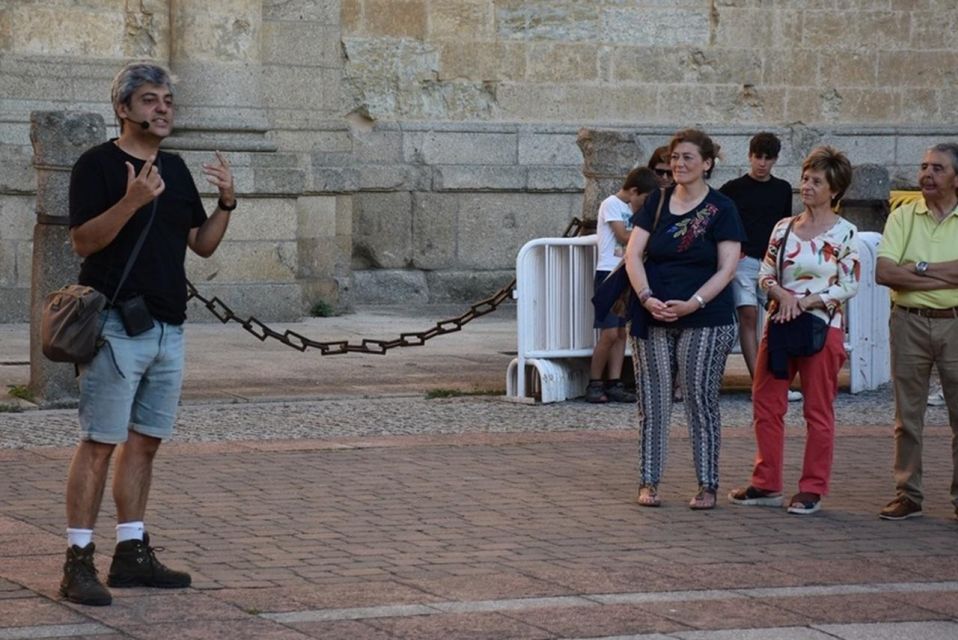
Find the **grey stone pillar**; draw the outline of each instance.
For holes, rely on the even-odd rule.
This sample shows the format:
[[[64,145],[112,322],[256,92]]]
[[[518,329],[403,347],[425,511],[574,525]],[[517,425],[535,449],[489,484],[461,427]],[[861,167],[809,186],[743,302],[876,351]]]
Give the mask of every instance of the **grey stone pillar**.
[[[276,146],[265,139],[268,123],[262,99],[260,76],[261,72],[262,0],[177,0],[171,3],[171,46],[170,67],[175,76],[177,112],[176,132],[164,142],[164,148],[187,150],[274,151]]]
[[[40,317],[44,300],[48,293],[77,280],[80,262],[70,246],[68,231],[68,194],[70,171],[75,161],[84,150],[106,139],[106,128],[102,117],[96,114],[72,112],[32,112],[30,133],[37,177],[36,208],[37,221],[34,229],[31,294],[30,375],[30,389],[42,406],[68,405],[76,401],[78,391],[73,364],[52,363],[43,356],[39,337]]]
[[[871,231],[882,232],[889,212],[890,182],[888,170],[883,166],[875,164],[863,164],[854,167],[852,182],[841,203],[840,214],[854,224],[861,231]]]
[[[634,137],[619,131],[582,128],[578,131],[577,142],[583,156],[583,167],[582,172],[586,179],[585,183],[582,216],[584,223],[584,231],[591,233],[594,229],[599,206],[605,198],[617,192],[629,171],[640,161],[641,150]]]

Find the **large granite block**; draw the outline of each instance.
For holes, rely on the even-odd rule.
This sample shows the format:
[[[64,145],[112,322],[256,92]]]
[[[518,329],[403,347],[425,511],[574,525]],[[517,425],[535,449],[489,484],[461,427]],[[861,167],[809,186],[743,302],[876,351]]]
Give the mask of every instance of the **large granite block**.
[[[0,239],[22,241],[28,241],[32,239],[32,231],[36,220],[35,211],[36,203],[34,197],[25,195],[5,195],[0,198]]]
[[[282,282],[295,281],[298,261],[295,239],[291,238],[287,240],[274,240],[231,242],[222,244],[210,258],[201,258],[191,252],[187,253],[186,267],[188,277],[195,282],[229,283]]]
[[[433,188],[437,191],[478,191],[487,190],[510,191],[522,191],[526,185],[526,169],[514,166],[452,165],[436,166],[433,171]]]
[[[231,214],[229,226],[221,246],[226,246],[237,242],[278,240],[285,241],[296,239],[299,227],[296,200],[289,198],[245,198],[239,195],[237,209]],[[213,198],[205,198],[204,204],[207,211],[211,212],[215,209],[217,200]]]
[[[336,26],[325,26],[309,21],[264,21],[262,31],[262,57],[264,63],[280,65],[285,65],[292,61],[299,67],[317,66],[338,69],[343,65],[342,54],[339,42],[340,29]]]
[[[282,282],[240,283],[216,283],[193,281],[198,291],[206,298],[211,299],[216,296],[231,309],[235,315],[243,319],[251,315],[264,322],[292,322],[300,320],[304,314],[301,288],[298,283]],[[187,305],[187,321],[197,323],[220,322],[204,305],[193,299]],[[239,324],[230,323],[223,329],[242,333],[243,329]],[[250,337],[250,349],[254,348],[258,341]]]
[[[412,257],[412,240],[411,236],[412,220],[411,206],[412,198],[408,191],[394,193],[361,193],[354,196],[353,227],[352,231],[353,243],[353,266],[358,269],[369,268],[401,269],[407,267]]]
[[[429,302],[428,286],[424,272],[416,270],[384,269],[373,269],[371,270],[354,270],[352,276],[351,300],[355,304],[424,304]]]
[[[21,323],[30,321],[30,292],[29,288],[25,288],[9,286],[0,286],[0,323]]]
[[[412,217],[412,241],[413,247],[412,266],[421,269],[443,269],[452,268],[456,266],[457,232],[459,224],[459,196],[455,194],[443,194],[418,192],[413,194]]]
[[[516,256],[522,245],[535,238],[559,236],[573,217],[581,215],[581,197],[577,194],[562,195],[552,194],[464,194],[460,206],[457,243],[460,268],[487,270],[514,268]]]
[[[297,199],[295,203],[297,220],[296,237],[300,239],[310,239],[336,237],[337,233],[337,196],[304,196]],[[351,226],[348,231],[351,235]]]
[[[340,17],[340,6],[343,0],[263,0],[262,4],[263,20],[302,21],[314,22],[327,25],[338,25]]]
[[[533,130],[520,130],[518,141],[518,163],[534,165],[567,165],[571,167],[577,167],[581,165],[581,154],[576,144],[576,131],[554,133],[550,132],[540,132]]]
[[[409,132],[403,137],[404,157],[407,162],[419,162],[427,164],[448,164],[511,165],[517,162],[518,134],[493,132],[425,131],[427,132]]]
[[[526,190],[530,192],[580,192],[584,189],[585,178],[580,168],[562,167],[528,167],[527,172]]]
[[[448,302],[463,303],[475,303],[496,293],[511,282],[514,277],[514,271],[507,269],[486,271],[462,271],[456,270],[427,272],[426,277],[429,288],[429,302],[434,303],[444,303]]]

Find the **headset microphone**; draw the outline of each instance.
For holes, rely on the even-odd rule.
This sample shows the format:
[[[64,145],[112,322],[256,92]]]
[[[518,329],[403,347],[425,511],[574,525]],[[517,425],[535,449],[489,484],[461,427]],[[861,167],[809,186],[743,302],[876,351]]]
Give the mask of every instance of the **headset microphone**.
[[[132,124],[138,125],[144,130],[148,130],[150,126],[149,121],[143,121],[141,122],[133,120],[129,117],[125,117],[126,120]]]

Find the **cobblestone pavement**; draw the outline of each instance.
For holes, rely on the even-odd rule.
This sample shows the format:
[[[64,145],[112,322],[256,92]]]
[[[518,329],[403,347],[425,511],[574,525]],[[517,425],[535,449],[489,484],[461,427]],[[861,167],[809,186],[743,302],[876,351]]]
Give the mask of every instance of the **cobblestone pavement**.
[[[833,488],[820,514],[793,517],[778,509],[737,507],[722,501],[714,512],[692,512],[684,505],[696,490],[682,412],[675,413],[661,509],[636,506],[634,408],[571,402],[548,406],[516,404],[485,396],[428,400],[418,389],[449,386],[447,371],[435,378],[425,375],[395,397],[342,393],[271,401],[198,393],[182,407],[177,436],[159,454],[147,524],[165,562],[192,571],[195,585],[186,591],[116,590],[112,607],[92,608],[64,604],[55,598],[63,552],[63,483],[77,424],[74,410],[0,413],[0,638],[56,638],[475,639],[531,638],[594,639],[857,639],[958,637],[958,524],[948,497],[951,434],[943,408],[929,410],[925,462],[925,517],[898,523],[881,521],[874,514],[891,496],[891,403],[886,390],[839,399]],[[746,480],[753,454],[747,393],[730,389],[723,394],[722,493]],[[800,403],[790,407],[786,453],[788,490],[795,490],[804,441]],[[478,388],[477,379],[505,373],[499,362],[472,351],[460,356],[482,371],[464,371],[455,382]],[[100,572],[108,567],[114,512],[106,504],[97,534]],[[223,364],[205,361],[196,365],[214,372]]]

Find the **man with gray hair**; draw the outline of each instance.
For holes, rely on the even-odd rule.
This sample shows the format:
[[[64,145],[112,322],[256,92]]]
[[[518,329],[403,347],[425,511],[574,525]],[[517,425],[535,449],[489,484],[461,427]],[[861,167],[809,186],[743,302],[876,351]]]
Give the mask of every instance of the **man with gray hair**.
[[[922,516],[922,435],[930,377],[933,365],[938,369],[953,435],[952,445],[953,471],[950,494],[958,518],[958,143],[941,143],[928,148],[917,173],[922,199],[897,207],[888,217],[878,253],[876,281],[891,288],[891,297],[894,304],[890,321],[890,340],[893,382],[896,402],[894,472],[897,495],[879,514],[882,519],[899,520]]]
[[[200,256],[209,257],[221,242],[237,202],[230,165],[218,151],[212,163],[202,165],[206,180],[218,190],[218,206],[208,218],[189,170],[180,156],[159,150],[161,141],[172,133],[175,112],[171,77],[163,67],[152,63],[130,63],[115,78],[112,90],[113,109],[120,126],[119,137],[87,150],[73,166],[70,184],[70,239],[75,252],[83,258],[78,283],[95,288],[110,299],[119,288],[115,303],[104,311],[103,346],[91,362],[79,367],[79,407],[80,439],[69,470],[66,491],[68,549],[59,593],[69,601],[89,605],[109,605],[113,597],[98,577],[94,562],[93,530],[101,503],[113,450],[117,451],[112,487],[117,516],[116,546],[106,583],[115,588],[139,586],[177,588],[190,586],[190,574],[170,569],[159,561],[143,525],[154,459],[161,442],[171,436],[181,391],[184,361],[183,327],[187,298],[184,262],[187,247]]]

